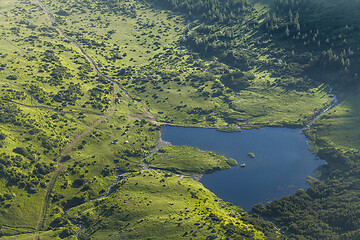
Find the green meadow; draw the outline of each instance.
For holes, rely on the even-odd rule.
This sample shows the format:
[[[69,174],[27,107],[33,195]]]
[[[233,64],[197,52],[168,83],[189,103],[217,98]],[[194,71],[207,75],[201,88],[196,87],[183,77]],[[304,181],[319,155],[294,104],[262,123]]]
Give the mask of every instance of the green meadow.
[[[167,170],[172,171],[178,173],[189,173],[208,174],[212,172],[227,169],[231,167],[230,163],[237,165],[232,161],[225,158],[224,156],[207,151],[202,151],[196,148],[185,146],[167,146],[162,148],[155,154],[145,159],[145,162],[149,164],[151,168]]]
[[[258,230],[252,225],[248,215],[240,208],[224,202],[206,189],[198,182],[189,177],[181,178],[172,174],[151,170],[141,172],[124,174],[121,179],[114,187],[113,193],[108,197],[79,206],[70,210],[66,215],[75,222],[80,220],[84,225],[86,229],[80,236],[84,239],[101,239],[105,238],[128,239],[136,238],[141,239],[145,238],[166,239],[173,238],[196,239],[204,239],[213,237],[222,238],[228,237],[237,238],[265,239],[266,235]],[[268,237],[277,238],[281,235],[273,229],[266,233]]]
[[[357,158],[360,149],[359,128],[358,52],[358,18],[351,17],[359,5],[357,0],[342,4],[335,1],[319,1],[313,6],[317,11],[311,12],[305,3],[296,0],[291,6],[285,1],[228,1],[226,5],[220,1],[199,2],[190,0],[184,5],[182,1],[132,0],[58,1],[0,0],[0,239],[75,239],[79,229],[76,223],[85,226],[79,234],[81,239],[167,239],[171,238],[198,239],[280,239],[286,234],[294,239],[307,239],[311,234],[306,226],[312,210],[302,208],[296,200],[315,202],[323,214],[316,223],[320,240],[343,231],[343,239],[356,236],[356,227],[348,229],[334,220],[345,216],[327,212],[330,202],[340,203],[338,196],[332,195],[331,189],[344,190],[351,200],[358,193],[349,185],[355,181]],[[296,195],[265,206],[257,206],[251,214],[218,198],[187,174],[205,174],[229,168],[237,163],[220,155],[190,147],[168,146],[156,149],[162,125],[189,126],[216,128],[223,131],[236,131],[243,128],[278,127],[304,127],[319,113],[331,105],[333,96],[327,84],[333,86],[340,103],[318,119],[311,128],[303,131],[312,141],[311,149],[330,163],[323,169],[322,176],[329,184],[312,183],[309,193]],[[40,4],[44,4],[52,21],[52,26]],[[326,16],[335,15],[339,21],[330,21]],[[141,170],[146,162],[153,169]],[[65,39],[53,26],[57,27],[70,41]],[[323,199],[322,204],[315,201],[320,195]],[[349,200],[349,210],[354,208],[353,202]],[[325,28],[329,21],[334,28]],[[329,227],[335,234],[327,235]],[[94,71],[90,59],[100,74]],[[295,213],[305,219],[296,219]],[[352,219],[351,213],[344,218]]]

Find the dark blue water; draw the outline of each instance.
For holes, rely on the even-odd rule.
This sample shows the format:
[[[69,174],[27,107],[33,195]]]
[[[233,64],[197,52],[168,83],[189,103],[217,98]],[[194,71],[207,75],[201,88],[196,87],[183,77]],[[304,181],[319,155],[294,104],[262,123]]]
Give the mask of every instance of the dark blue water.
[[[162,129],[162,139],[176,145],[184,145],[196,147],[202,150],[209,150],[237,160],[239,165],[226,170],[206,175],[201,178],[200,182],[219,197],[236,205],[243,207],[244,210],[250,210],[252,206],[260,202],[265,204],[268,201],[295,193],[299,189],[305,189],[309,186],[306,182],[308,176],[314,176],[314,170],[326,162],[316,158],[315,154],[308,150],[308,139],[301,133],[301,129],[273,128],[268,128],[249,130],[243,130],[242,132],[228,133],[216,131],[215,129],[191,128],[164,126]],[[249,152],[255,153],[255,159],[248,156]],[[245,168],[239,167],[243,163],[247,164]]]

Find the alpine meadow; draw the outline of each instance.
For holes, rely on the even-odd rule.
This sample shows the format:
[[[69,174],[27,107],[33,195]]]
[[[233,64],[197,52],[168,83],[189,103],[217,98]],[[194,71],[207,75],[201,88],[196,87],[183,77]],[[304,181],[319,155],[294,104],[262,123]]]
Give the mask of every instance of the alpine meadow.
[[[0,240],[81,239],[317,239],[360,239],[360,0],[0,0]],[[203,176],[237,169],[241,175],[263,161],[272,164],[274,156],[265,156],[250,147],[231,141],[233,134],[251,134],[265,128],[283,131],[298,129],[298,135],[307,139],[306,151],[311,151],[312,161],[325,160],[308,178],[297,180],[308,186],[300,189],[285,179],[282,184],[289,186],[281,198],[260,198],[248,211],[241,205],[226,201],[201,180]],[[181,129],[200,128],[224,133],[223,151],[193,146],[190,141],[184,145],[168,142],[162,130],[169,126],[179,129],[176,138],[186,141]],[[302,165],[308,157],[298,155],[285,145],[278,152],[294,156]],[[247,153],[233,157],[229,146],[233,144]],[[259,178],[267,178],[264,182],[278,181],[259,171]],[[246,199],[250,193],[239,189],[241,199]],[[225,192],[229,187],[219,178],[218,182]],[[231,186],[246,185],[250,182],[237,183],[234,178]],[[269,144],[279,141],[269,136]],[[289,167],[285,159],[281,168]],[[274,149],[261,144],[258,148]],[[263,189],[253,188],[251,192],[255,193]],[[281,178],[283,174],[271,169]]]

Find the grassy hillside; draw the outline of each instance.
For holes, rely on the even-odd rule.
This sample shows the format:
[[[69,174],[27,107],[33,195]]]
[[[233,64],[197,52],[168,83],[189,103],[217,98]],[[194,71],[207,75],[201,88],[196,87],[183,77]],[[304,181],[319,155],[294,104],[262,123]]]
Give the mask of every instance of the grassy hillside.
[[[143,158],[156,168],[187,172],[205,173],[230,167],[228,161],[222,156],[186,147],[168,147],[147,158],[154,150],[160,136],[160,125],[165,124],[185,126],[214,127],[225,130],[227,126],[249,128],[268,126],[282,126],[301,127],[307,125],[314,115],[331,104],[329,89],[323,82],[331,83],[340,101],[339,105],[321,118],[306,133],[313,141],[312,149],[330,163],[322,173],[328,178],[326,184],[314,182],[309,190],[266,206],[257,206],[255,212],[277,222],[289,236],[296,238],[326,237],[331,236],[349,238],[357,236],[356,212],[357,181],[358,133],[358,89],[359,19],[354,17],[360,1],[294,1],[290,5],[284,1],[237,0],[231,1],[159,1],[155,0],[97,1],[52,1],[0,0],[0,161],[0,236],[5,239],[74,239],[78,229],[70,220],[85,225],[80,237],[100,239],[110,237],[147,239],[164,236],[192,238],[253,238],[257,239],[281,237],[273,224],[245,213],[239,208],[223,202],[191,178],[180,179],[176,176],[165,177],[166,171],[141,171]],[[350,199],[340,210],[328,211],[344,201],[339,192]],[[106,195],[117,175],[125,172],[110,194]],[[313,207],[303,208],[300,202],[307,202]],[[346,219],[346,226],[334,220]],[[307,224],[314,225],[316,233]],[[291,217],[295,213],[302,218]],[[311,216],[318,216],[316,222]]]
[[[140,168],[142,157],[153,148],[159,137],[159,128],[151,123],[137,120],[128,121],[131,114],[139,115],[144,112],[143,107],[129,98],[114,85],[94,73],[86,59],[80,55],[74,45],[60,37],[58,33],[47,25],[42,11],[35,3],[23,1],[1,1],[1,21],[3,25],[1,51],[0,131],[1,135],[1,204],[1,235],[12,235],[31,232],[40,227],[46,229],[48,224],[60,209],[71,204],[72,198],[83,202],[83,193],[92,181],[91,187],[85,195],[92,198],[100,195],[115,179],[115,173],[121,169],[136,170]],[[46,215],[46,220],[38,223],[39,216]],[[138,133],[143,126],[146,130],[143,134]],[[121,144],[111,144],[114,140],[121,141]],[[98,181],[93,181],[93,176],[98,176]],[[59,185],[60,197],[56,190]],[[127,131],[129,135],[122,134]],[[103,152],[97,151],[103,148]]]
[[[99,1],[93,1],[91,5],[76,1],[72,1],[73,5],[59,1],[54,1],[47,5],[53,14],[60,9],[66,10],[66,15],[52,14],[57,22],[95,61],[104,74],[121,84],[134,99],[142,102],[159,121],[190,126],[223,126],[228,124],[255,125],[268,125],[279,126],[284,125],[303,126],[316,109],[322,108],[331,102],[325,90],[318,84],[308,85],[304,88],[298,87],[296,95],[290,93],[286,86],[299,81],[299,77],[290,76],[280,77],[273,74],[284,67],[278,64],[278,59],[271,57],[261,49],[252,48],[248,53],[249,63],[256,62],[247,70],[217,58],[207,60],[199,57],[196,53],[183,49],[179,42],[187,33],[186,17],[163,10],[155,10],[145,2],[132,1],[124,2],[110,1],[106,3]],[[260,16],[261,12],[248,10],[244,24],[232,26],[240,31],[234,40],[237,48],[244,45],[244,41],[252,40],[247,45],[248,49],[256,40],[251,38],[251,30],[248,25],[252,18]],[[231,84],[227,84],[225,79],[243,80],[242,73],[244,69],[249,78],[245,80],[247,88],[243,91],[234,93]],[[195,21],[191,25],[191,29],[199,29],[201,22]],[[251,102],[239,106],[238,102],[244,101],[244,97]],[[311,88],[314,95],[308,95],[307,88]],[[258,118],[267,115],[266,119]],[[255,93],[256,97],[248,96]],[[265,101],[268,107],[264,107]],[[98,46],[101,41],[102,45]]]
[[[70,210],[67,214],[71,219],[84,223],[85,230],[81,235],[81,239],[102,239],[106,238],[129,239],[143,239],[147,238],[162,239],[170,239],[180,238],[189,239],[211,239],[228,237],[239,239],[266,239],[265,235],[250,224],[251,218],[238,207],[233,206],[220,200],[213,194],[204,188],[201,184],[189,177],[182,178],[152,170],[137,173],[125,174],[121,176],[121,180],[114,186],[115,190],[109,197],[88,203]],[[269,230],[268,237],[275,239],[279,237],[277,231]]]
[[[0,142],[1,152],[0,207],[1,237],[22,239],[32,238],[39,239],[74,238],[77,228],[67,220],[58,221],[66,210],[103,195],[115,180],[117,172],[138,171],[142,166],[142,159],[150,154],[160,136],[159,123],[150,112],[159,115],[165,112],[162,120],[170,122],[176,120],[180,124],[188,124],[204,113],[196,108],[201,102],[204,107],[212,109],[229,109],[220,98],[213,100],[198,93],[195,86],[183,86],[170,75],[166,80],[170,82],[168,97],[172,99],[178,108],[172,108],[166,112],[167,104],[160,104],[159,111],[150,108],[154,105],[141,98],[138,90],[129,86],[129,95],[121,88],[154,70],[148,59],[160,56],[164,60],[169,54],[168,47],[182,57],[183,69],[192,68],[200,74],[209,62],[202,67],[193,66],[191,59],[196,58],[199,64],[205,62],[186,50],[180,49],[176,36],[181,36],[184,27],[183,19],[168,12],[155,10],[139,2],[122,2],[118,11],[104,14],[103,2],[86,3],[74,2],[64,7],[57,2],[45,3],[55,21],[52,25],[62,27],[57,30],[47,24],[48,20],[38,2],[18,1],[0,1],[1,8],[0,23],[2,27],[0,70],[1,87],[0,96]],[[187,101],[194,114],[190,117],[185,114],[179,114],[181,101]],[[222,116],[209,120],[209,125],[227,125]],[[80,48],[59,34],[63,28],[66,36],[79,42]],[[189,94],[193,94],[194,98],[182,97],[174,86]],[[85,51],[96,65],[96,69],[81,52]],[[134,9],[145,18],[141,21],[134,16]],[[108,81],[105,76],[110,76],[121,85]],[[150,20],[161,19],[157,28]],[[108,19],[110,24],[104,38],[104,31]],[[205,125],[206,119],[192,124]],[[106,23],[96,18],[101,16],[105,17]],[[141,33],[145,43],[138,42]],[[207,83],[213,85],[214,79],[208,79]],[[116,11],[115,6],[107,11]],[[97,69],[105,74],[97,74]],[[196,83],[203,81],[199,78]]]

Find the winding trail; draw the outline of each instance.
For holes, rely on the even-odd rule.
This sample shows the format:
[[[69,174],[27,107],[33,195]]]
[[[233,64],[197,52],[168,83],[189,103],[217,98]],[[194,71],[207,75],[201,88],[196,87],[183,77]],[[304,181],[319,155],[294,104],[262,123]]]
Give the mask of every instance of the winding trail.
[[[78,44],[77,42],[73,40],[66,36],[62,30],[58,27],[56,26],[54,18],[51,15],[48,11],[46,7],[40,0],[36,0],[45,13],[46,17],[47,17],[49,22],[48,21],[49,26],[54,28],[66,41],[68,41],[75,46],[75,47],[78,51],[88,62],[93,70],[96,74],[110,82],[114,85],[114,87],[120,88],[127,98],[137,102],[134,98],[132,98],[124,88],[118,83],[105,75],[99,70],[94,62],[84,51]],[[156,122],[156,118],[142,103],[144,111],[144,115],[148,118]]]
[[[57,178],[63,167],[63,164],[60,162],[62,157],[68,153],[82,137],[89,133],[92,129],[114,111],[114,97],[120,87],[116,82],[112,81],[99,72],[92,60],[88,57],[76,42],[66,37],[64,33],[58,27],[54,25],[54,21],[50,14],[47,10],[44,4],[40,1],[36,0],[39,6],[41,7],[49,21],[48,24],[56,30],[65,40],[70,41],[85,58],[91,66],[94,72],[110,81],[114,86],[114,90],[112,96],[112,100],[111,105],[106,114],[102,115],[82,132],[73,139],[62,151],[58,159],[58,167],[53,173],[51,177],[48,185],[45,191],[46,191],[45,196],[42,201],[41,205],[41,209],[36,230],[34,239],[37,240],[39,239],[39,233],[44,223],[47,208],[50,194],[55,184]],[[44,108],[52,111],[56,111],[50,108],[44,107],[40,107],[38,108]],[[21,105],[29,107],[36,107],[34,106]]]
[[[75,112],[63,112],[50,107],[42,106],[37,106],[29,105],[17,102],[12,100],[4,99],[0,99],[1,101],[5,101],[11,103],[21,106],[27,107],[30,108],[34,108],[50,110],[50,111],[58,113],[77,113]]]
[[[120,90],[124,93],[126,97],[134,101],[135,101],[127,92],[124,88],[110,78],[101,73],[93,61],[75,41],[66,36],[62,30],[56,25],[55,20],[48,10],[43,2],[39,0],[35,0],[43,11],[48,21],[48,25],[57,31],[61,37],[72,44],[77,50],[88,62],[95,73],[101,77],[102,77],[114,85],[113,98],[110,107],[104,115],[99,115],[99,118],[78,135],[62,150],[58,159],[58,167],[52,174],[46,190],[45,195],[41,203],[41,208],[34,239],[39,240],[39,234],[42,227],[43,227],[49,202],[49,196],[55,184],[57,177],[63,168],[63,164],[61,162],[61,158],[69,152],[79,141],[83,137],[87,134],[97,125],[111,115],[115,110],[114,95]],[[171,144],[164,141],[160,138],[155,148],[147,157],[143,159],[144,167],[139,170],[144,170],[150,168],[149,164],[145,163],[145,159],[156,153],[161,147]],[[334,94],[334,99],[331,105],[319,114],[308,124],[306,128],[310,128],[322,115],[337,105],[337,99]],[[109,186],[106,194],[88,201],[91,202],[108,196],[111,194],[112,188],[119,180],[119,174],[117,174],[115,182]],[[144,117],[148,118],[158,124],[167,124],[165,123],[157,122],[155,117],[143,104],[144,112]],[[11,101],[9,101],[26,107],[41,108],[56,112],[61,112],[49,107],[41,106],[31,106]],[[80,234],[84,227],[80,224],[72,223],[80,228],[76,235],[77,239],[80,239]],[[332,89],[329,85],[330,93],[332,93]],[[188,29],[190,24],[188,22]]]
[[[54,18],[52,16],[48,11],[45,5],[40,0],[36,0],[39,6],[41,7],[45,14],[48,20],[48,24],[53,28],[66,40],[70,42],[76,47],[80,54],[84,56],[87,61],[88,61],[95,73],[96,73],[104,77],[105,77],[104,75],[99,72],[96,66],[93,62],[84,52],[77,43],[69,38],[63,33],[61,29],[56,26]]]
[[[58,27],[57,27],[54,19],[47,9],[45,5],[40,0],[36,0],[38,4],[42,9],[47,17],[49,26],[53,28],[67,41],[74,45],[75,47],[78,51],[88,62],[95,73],[104,78],[108,81],[112,83],[117,87],[121,89],[126,96],[127,97],[133,100],[134,100],[128,93],[124,88],[110,78],[106,76],[99,70],[94,62],[84,51],[78,44],[77,42],[73,40],[66,36],[62,30]],[[151,113],[150,114],[153,116]]]
[[[159,151],[162,147],[167,146],[172,144],[169,142],[165,142],[167,141],[162,140],[162,138],[160,137],[157,143],[155,148],[154,148],[150,154],[143,159],[142,164],[144,165],[139,171],[145,170],[150,168],[150,164],[146,162],[146,159],[150,157]]]
[[[97,125],[108,116],[101,116],[89,126],[82,132],[78,135],[68,144],[65,147],[61,152],[58,159],[58,165],[56,169],[52,174],[49,182],[45,190],[45,192],[46,192],[41,204],[41,209],[37,225],[34,239],[37,240],[39,239],[39,233],[41,229],[43,226],[46,215],[47,208],[48,206],[49,196],[55,184],[57,178],[59,174],[63,168],[63,164],[61,162],[62,157],[66,155],[79,141],[80,139],[86,135]]]
[[[78,51],[88,62],[96,74],[104,78],[108,81],[114,85],[114,90],[112,94],[112,100],[110,106],[104,115],[99,115],[99,118],[95,121],[82,132],[78,135],[62,150],[60,155],[58,159],[58,167],[53,173],[51,177],[48,185],[45,191],[46,191],[44,199],[42,200],[40,213],[34,239],[39,240],[39,234],[42,227],[43,227],[45,218],[50,194],[55,184],[57,178],[63,167],[63,165],[61,162],[61,158],[69,152],[75,145],[79,140],[91,131],[95,126],[108,117],[115,111],[115,97],[120,88],[126,97],[134,101],[135,101],[127,92],[127,91],[116,82],[111,79],[100,72],[95,64],[91,59],[74,40],[72,40],[64,34],[64,32],[58,27],[57,27],[54,19],[47,9],[44,3],[39,0],[36,0],[37,3],[43,11],[45,15],[48,20],[48,25],[53,28],[67,41],[73,44]],[[151,121],[156,122],[155,116],[143,105],[144,111],[144,117],[149,118]],[[19,103],[13,102],[13,103],[28,107],[48,109],[48,110],[57,112],[58,111],[49,107],[41,106],[31,106]],[[116,182],[109,186],[107,194],[99,197],[89,201],[92,201],[108,196],[111,192],[112,187],[119,179],[118,174]],[[80,228],[76,236],[79,240],[79,236],[83,228],[82,224],[74,224]],[[70,113],[76,113],[75,111]]]
[[[330,106],[329,106],[314,117],[313,120],[302,130],[309,129],[310,129],[313,124],[322,116],[330,110],[336,106],[337,106],[338,102],[337,96],[333,93],[333,89],[327,84],[326,85],[328,86],[329,90],[329,94],[333,94],[333,100]]]

